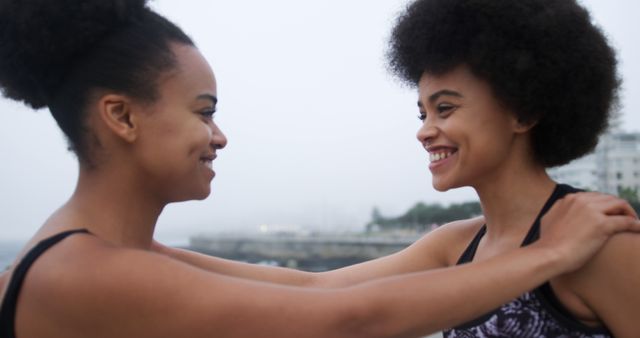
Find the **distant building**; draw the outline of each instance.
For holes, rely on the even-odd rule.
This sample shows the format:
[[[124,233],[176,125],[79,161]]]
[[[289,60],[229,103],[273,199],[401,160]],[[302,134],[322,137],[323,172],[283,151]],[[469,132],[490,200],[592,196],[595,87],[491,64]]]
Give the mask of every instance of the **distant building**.
[[[640,133],[628,133],[616,131],[602,136],[598,145],[593,153],[576,160],[564,166],[550,169],[549,173],[556,181],[569,184],[584,189],[616,194],[622,188],[630,188],[640,192]]]

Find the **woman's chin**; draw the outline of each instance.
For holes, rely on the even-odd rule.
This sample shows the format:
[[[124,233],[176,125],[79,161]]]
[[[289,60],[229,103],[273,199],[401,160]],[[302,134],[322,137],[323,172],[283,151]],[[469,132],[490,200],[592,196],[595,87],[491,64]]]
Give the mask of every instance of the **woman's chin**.
[[[461,185],[455,183],[448,180],[442,179],[433,178],[432,183],[433,188],[437,191],[440,192],[445,192],[449,190],[461,187]]]
[[[208,188],[200,192],[199,193],[199,194],[192,199],[196,200],[204,200],[210,196],[211,192],[211,187],[206,187]]]
[[[208,185],[206,188],[204,187],[195,191],[188,192],[184,192],[178,196],[174,196],[171,200],[172,203],[177,203],[189,201],[197,201],[204,200],[210,196],[211,192],[211,189]]]

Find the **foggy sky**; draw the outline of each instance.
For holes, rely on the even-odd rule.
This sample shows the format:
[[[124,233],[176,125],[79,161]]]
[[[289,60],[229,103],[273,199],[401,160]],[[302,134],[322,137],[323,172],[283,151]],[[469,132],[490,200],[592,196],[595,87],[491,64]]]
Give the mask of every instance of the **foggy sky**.
[[[230,141],[214,163],[217,175],[213,183],[212,196],[204,201],[169,205],[160,219],[157,234],[160,239],[176,242],[194,233],[256,229],[262,224],[336,230],[359,229],[367,222],[372,208],[377,205],[384,215],[400,214],[418,201],[450,203],[476,199],[474,192],[468,188],[439,193],[431,187],[426,153],[414,138],[420,125],[414,90],[403,87],[386,72],[384,57],[388,35],[395,17],[406,1],[325,0],[321,1],[281,0],[267,1],[235,1],[157,0],[153,7],[181,26],[195,41],[212,66],[218,81],[219,106],[216,120]],[[47,111],[34,112],[3,98],[0,102],[0,214],[0,239],[24,239],[37,229],[49,215],[70,196],[76,180],[77,164],[74,156],[66,150],[64,138]],[[622,122],[625,129],[640,131],[640,67],[635,60],[640,60],[637,36],[640,26],[635,16],[640,6],[632,0],[602,1],[583,1],[619,51],[624,82]]]

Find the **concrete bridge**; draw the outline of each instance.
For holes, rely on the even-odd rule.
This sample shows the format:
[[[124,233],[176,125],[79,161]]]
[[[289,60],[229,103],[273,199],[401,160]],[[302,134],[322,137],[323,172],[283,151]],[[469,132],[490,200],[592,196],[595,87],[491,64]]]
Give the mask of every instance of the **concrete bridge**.
[[[390,254],[401,250],[417,240],[421,235],[386,235],[344,234],[310,234],[306,235],[292,234],[268,234],[264,235],[203,235],[192,237],[190,241],[189,249],[210,255],[255,263],[259,262],[295,268],[310,271],[320,271],[336,268],[369,260]]]

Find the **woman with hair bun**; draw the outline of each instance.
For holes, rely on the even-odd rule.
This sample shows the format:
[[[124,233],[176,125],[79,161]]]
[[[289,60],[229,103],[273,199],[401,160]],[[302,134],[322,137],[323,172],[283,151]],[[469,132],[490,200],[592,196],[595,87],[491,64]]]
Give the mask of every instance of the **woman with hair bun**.
[[[14,266],[1,277],[0,338],[172,337],[391,337],[418,336],[466,321],[555,276],[581,267],[615,232],[640,230],[636,217],[625,203],[609,196],[588,193],[559,202],[544,220],[545,233],[536,244],[468,266],[411,274],[359,284],[353,281],[328,289],[282,286],[227,276],[152,251],[154,225],[164,206],[173,202],[207,198],[213,176],[212,163],[228,141],[213,120],[217,101],[215,76],[190,38],[170,21],[148,8],[145,0],[1,0],[0,5],[0,87],[6,97],[23,102],[36,109],[48,107],[78,158],[80,169],[76,188],[69,200],[48,219],[27,245]],[[273,283],[284,282],[274,274],[264,278]],[[301,275],[286,271],[287,278]]]

